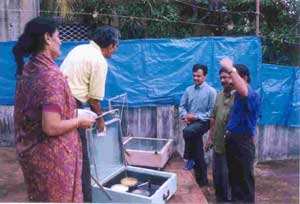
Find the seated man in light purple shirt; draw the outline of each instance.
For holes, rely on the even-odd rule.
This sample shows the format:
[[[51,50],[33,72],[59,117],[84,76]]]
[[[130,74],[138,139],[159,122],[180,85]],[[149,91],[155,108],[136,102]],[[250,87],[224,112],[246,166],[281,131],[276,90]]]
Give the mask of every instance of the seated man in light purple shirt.
[[[194,85],[188,87],[185,92],[181,99],[179,110],[180,116],[184,121],[187,125],[183,131],[183,135],[185,142],[184,159],[188,160],[187,161],[184,167],[185,170],[190,170],[194,168],[196,180],[199,186],[203,186],[208,185],[207,171],[207,167],[204,158],[203,141],[202,137],[209,129],[209,124],[211,112],[213,108],[216,96],[216,90],[210,86],[205,82],[207,73],[207,66],[199,64],[193,65],[193,73]]]

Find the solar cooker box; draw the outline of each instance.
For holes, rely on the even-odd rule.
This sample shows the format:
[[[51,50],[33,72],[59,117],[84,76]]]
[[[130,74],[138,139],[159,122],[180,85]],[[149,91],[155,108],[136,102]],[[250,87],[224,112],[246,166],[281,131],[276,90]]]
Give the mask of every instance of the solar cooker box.
[[[129,165],[148,167],[160,169],[164,167],[171,156],[173,152],[173,139],[148,138],[142,137],[131,137],[124,141],[125,155],[126,160]]]
[[[92,181],[92,186],[93,202],[102,203],[156,203],[154,204],[164,203],[176,192],[177,186],[177,181],[176,174],[138,167],[131,166],[126,164],[125,160],[121,129],[121,122],[119,118],[114,118],[106,122],[106,132],[100,137],[95,128],[86,129],[86,134],[88,142],[89,160],[90,158]],[[121,188],[114,188],[121,184],[122,179],[132,178],[137,181],[136,186],[130,186],[126,192]],[[144,194],[140,194],[141,191]]]

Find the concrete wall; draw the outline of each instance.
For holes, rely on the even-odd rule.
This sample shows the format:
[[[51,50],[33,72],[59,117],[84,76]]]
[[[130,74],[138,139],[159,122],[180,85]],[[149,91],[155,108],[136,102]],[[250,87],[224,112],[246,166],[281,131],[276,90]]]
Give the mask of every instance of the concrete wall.
[[[13,116],[13,106],[0,106],[0,146],[13,146],[14,144],[14,135]]]
[[[33,18],[39,15],[40,4],[39,0],[1,0],[0,3],[0,41],[9,41],[16,40],[19,36],[23,30],[26,23]]]
[[[262,161],[269,160],[286,159],[295,158],[299,158],[299,146],[300,128],[287,127],[283,126],[273,126],[259,126],[258,131],[259,129],[258,140],[256,141],[257,153],[257,158]]]
[[[182,155],[184,147],[184,142],[182,136],[182,131],[184,125],[179,118],[178,110],[177,107],[171,106],[165,106],[161,107],[154,107],[132,108],[129,109],[123,113],[123,136],[129,135],[130,136],[161,138],[170,138],[174,140],[176,150]],[[294,128],[282,126],[258,126],[258,134],[256,140],[256,152],[258,161],[274,160],[295,159],[299,158],[299,144],[300,128]],[[10,146],[14,145],[13,116],[13,106],[0,106],[0,146]],[[211,161],[211,151],[207,155],[207,159]],[[205,134],[204,140],[206,140],[209,134]]]

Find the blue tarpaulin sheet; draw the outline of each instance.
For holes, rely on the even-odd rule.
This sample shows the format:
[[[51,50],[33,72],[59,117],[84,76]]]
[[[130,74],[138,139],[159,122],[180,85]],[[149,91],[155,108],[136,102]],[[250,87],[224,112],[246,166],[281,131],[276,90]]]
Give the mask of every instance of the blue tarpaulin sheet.
[[[261,93],[262,97],[262,116],[260,120],[260,124],[276,124],[292,126],[300,126],[300,69],[295,67],[289,67],[276,65],[264,64],[263,65],[261,73],[262,83],[262,89]]]
[[[108,60],[109,64],[109,69],[107,78],[105,98],[107,99],[123,93],[128,93],[128,105],[131,107],[173,105],[178,105],[181,97],[186,87],[193,84],[192,73],[193,64],[200,63],[208,66],[208,71],[207,82],[219,91],[221,87],[218,73],[220,60],[225,56],[229,56],[237,63],[245,64],[250,68],[251,76],[251,86],[261,94],[263,98],[263,108],[261,122],[264,124],[274,124],[300,126],[299,111],[299,89],[296,85],[299,81],[299,73],[296,68],[285,68],[284,70],[294,70],[292,74],[288,71],[278,74],[274,72],[274,78],[270,66],[276,69],[277,65],[262,65],[261,40],[256,37],[242,37],[234,38],[211,37],[207,38],[195,38],[175,40],[169,39],[122,40],[115,54]],[[11,49],[15,42],[4,42],[0,44],[0,64],[1,68],[0,77],[0,104],[12,105],[14,103],[15,77],[14,75],[16,67],[11,51]],[[64,42],[61,47],[62,55],[55,61],[60,65],[63,60],[71,49],[77,45],[82,44],[87,42]],[[277,90],[273,87],[269,90],[268,80],[271,82],[283,80],[285,90],[290,92],[282,92],[281,87],[277,86]],[[277,100],[281,103],[278,106],[272,105],[266,108],[267,102]],[[288,106],[290,109],[288,118],[284,120],[281,118],[286,111]],[[282,78],[283,75],[289,77],[285,82]],[[294,93],[298,91],[298,96]]]

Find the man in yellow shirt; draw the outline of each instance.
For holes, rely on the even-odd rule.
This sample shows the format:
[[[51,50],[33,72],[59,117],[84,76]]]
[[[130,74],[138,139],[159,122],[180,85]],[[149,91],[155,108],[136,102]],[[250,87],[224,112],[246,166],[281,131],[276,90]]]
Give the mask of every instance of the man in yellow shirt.
[[[71,50],[63,62],[60,68],[63,73],[67,78],[72,93],[77,103],[79,109],[84,103],[88,103],[92,111],[98,115],[102,114],[100,102],[104,97],[105,93],[105,87],[108,65],[106,59],[112,56],[119,44],[120,34],[119,30],[110,26],[103,26],[96,29],[89,44],[86,44],[77,46]],[[83,158],[82,181],[83,193],[85,202],[92,202],[91,188],[90,179],[91,181],[90,172],[90,168],[87,149],[87,143],[84,130],[79,130],[82,143]],[[98,127],[101,133],[104,129],[105,125],[104,119],[100,118],[97,122]]]

